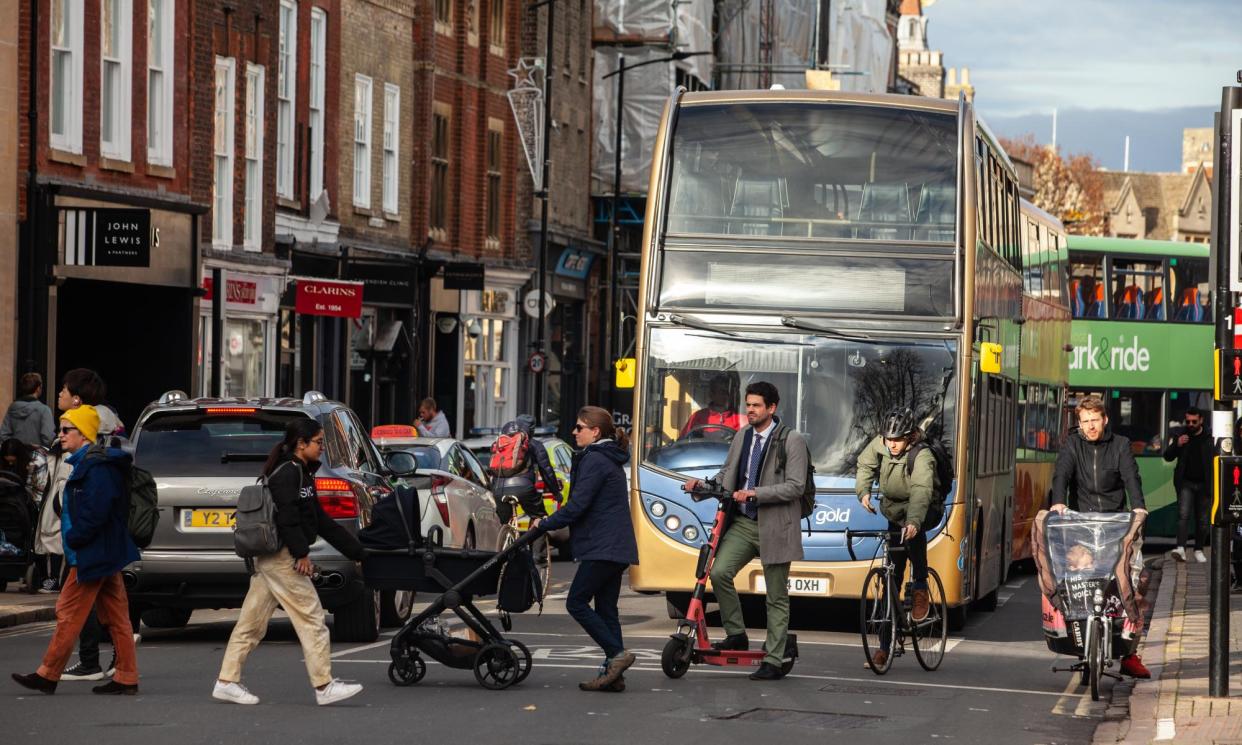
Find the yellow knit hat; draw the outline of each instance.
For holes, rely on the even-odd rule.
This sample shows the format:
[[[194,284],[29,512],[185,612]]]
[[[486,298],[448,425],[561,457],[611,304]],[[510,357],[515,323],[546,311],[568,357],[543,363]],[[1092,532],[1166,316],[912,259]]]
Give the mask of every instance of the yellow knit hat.
[[[100,422],[100,418],[95,407],[90,405],[84,405],[66,411],[61,414],[61,420],[67,420],[73,424],[87,441],[93,443],[97,439]]]

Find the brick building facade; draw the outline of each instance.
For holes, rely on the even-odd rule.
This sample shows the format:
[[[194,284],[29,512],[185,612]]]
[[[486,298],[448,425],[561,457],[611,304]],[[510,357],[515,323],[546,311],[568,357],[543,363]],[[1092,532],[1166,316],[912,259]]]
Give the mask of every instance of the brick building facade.
[[[13,270],[18,266],[18,222],[19,216],[17,200],[18,164],[19,29],[21,28],[17,3],[9,3],[0,8],[0,266],[11,268],[0,280],[0,370],[11,371],[16,370],[17,310],[17,272]],[[0,373],[0,408],[6,408],[16,396],[14,375]]]

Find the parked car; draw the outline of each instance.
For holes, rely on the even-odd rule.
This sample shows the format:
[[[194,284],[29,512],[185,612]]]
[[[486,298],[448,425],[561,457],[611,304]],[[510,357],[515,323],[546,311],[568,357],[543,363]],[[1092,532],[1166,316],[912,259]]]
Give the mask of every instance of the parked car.
[[[418,486],[421,515],[420,522],[424,537],[434,525],[444,530],[444,545],[449,547],[494,549],[498,546],[501,524],[497,515],[496,503],[490,490],[490,477],[474,455],[460,442],[451,438],[429,438],[419,436],[415,428],[405,425],[383,425],[372,429],[372,439],[387,458],[398,451],[414,457],[417,476],[430,477]]]
[[[132,608],[151,627],[184,627],[195,609],[240,608],[251,579],[242,560],[234,553],[232,527],[240,488],[255,482],[271,448],[282,439],[288,422],[295,417],[313,417],[324,427],[325,445],[322,464],[315,477],[318,497],[327,514],[353,532],[368,523],[372,503],[391,494],[396,486],[386,465],[355,414],[348,407],[313,391],[300,398],[189,398],[181,391],[170,391],[142,411],[134,430],[135,463],[151,472],[157,485],[160,519],[151,544],[123,574]],[[321,539],[312,544],[310,557],[319,570],[318,591],[325,609],[333,614],[332,637],[334,641],[367,642],[376,640],[381,625],[399,625],[410,610],[397,608],[395,594],[366,590],[356,565]]]

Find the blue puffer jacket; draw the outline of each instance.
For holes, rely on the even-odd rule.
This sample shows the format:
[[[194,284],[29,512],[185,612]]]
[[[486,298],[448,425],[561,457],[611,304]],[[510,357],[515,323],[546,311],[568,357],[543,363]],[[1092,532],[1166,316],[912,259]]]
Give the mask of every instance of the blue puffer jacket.
[[[590,445],[574,455],[571,473],[571,491],[567,503],[539,525],[540,529],[550,531],[571,525],[571,547],[575,559],[609,561],[627,564],[638,564],[638,557],[625,475],[622,467],[629,459],[629,454],[613,440],[605,440]]]
[[[128,476],[132,460],[129,454],[117,448],[101,448],[92,444],[76,452],[65,461],[74,467],[63,491],[62,528],[66,553],[71,565],[76,566],[79,581],[97,580],[120,572],[124,567],[140,558],[139,552],[130,535],[128,527],[129,499]]]

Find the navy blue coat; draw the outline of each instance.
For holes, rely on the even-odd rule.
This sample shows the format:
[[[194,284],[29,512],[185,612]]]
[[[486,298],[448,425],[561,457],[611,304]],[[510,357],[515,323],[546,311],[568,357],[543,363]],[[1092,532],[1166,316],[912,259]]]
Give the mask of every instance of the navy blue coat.
[[[637,547],[631,517],[626,477],[622,467],[629,459],[629,454],[614,441],[609,440],[591,444],[574,455],[571,470],[571,489],[568,501],[550,517],[540,522],[539,529],[549,531],[569,526],[572,553],[576,559],[610,561],[629,565],[638,563]]]
[[[117,448],[102,448],[92,445],[89,449],[74,454],[66,461],[75,465],[63,491],[63,508],[68,514],[67,527],[64,531],[64,542],[73,555],[79,581],[97,580],[120,572],[124,567],[141,557],[128,529],[130,455]]]

